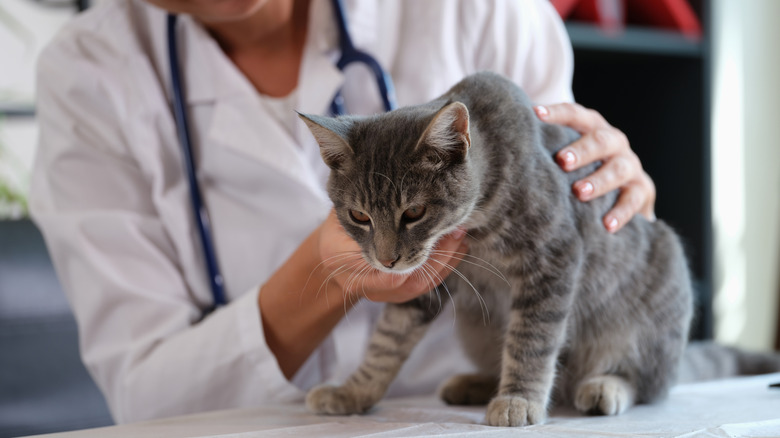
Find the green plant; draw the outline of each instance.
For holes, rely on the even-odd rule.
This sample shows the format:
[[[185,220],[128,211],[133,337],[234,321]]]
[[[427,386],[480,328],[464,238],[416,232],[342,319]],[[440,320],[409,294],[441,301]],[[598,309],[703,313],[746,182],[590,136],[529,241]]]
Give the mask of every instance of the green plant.
[[[28,173],[23,164],[4,144],[0,136],[0,219],[18,219],[27,216],[29,211],[26,193],[29,177]],[[18,177],[14,178],[20,182],[16,184],[12,183],[10,175],[14,173]],[[3,127],[0,122],[0,129]]]

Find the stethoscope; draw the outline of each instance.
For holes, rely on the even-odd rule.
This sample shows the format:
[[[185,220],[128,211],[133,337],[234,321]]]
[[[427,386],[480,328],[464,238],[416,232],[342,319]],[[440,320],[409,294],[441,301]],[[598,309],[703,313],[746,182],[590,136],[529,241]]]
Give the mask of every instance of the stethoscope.
[[[177,18],[176,14],[167,14],[167,37],[171,85],[173,92],[173,111],[184,161],[190,192],[190,198],[197,230],[209,278],[213,301],[213,306],[208,312],[227,303],[224,288],[224,280],[217,261],[208,212],[202,200],[200,187],[196,175],[192,143],[188,122],[188,117],[183,93],[175,29]],[[362,63],[373,72],[386,111],[394,110],[396,106],[391,78],[372,56],[354,47],[347,25],[347,20],[341,0],[331,0],[339,32],[339,47],[341,54],[336,66],[343,71],[349,64]],[[339,89],[331,104],[331,112],[335,115],[345,114],[344,100]]]

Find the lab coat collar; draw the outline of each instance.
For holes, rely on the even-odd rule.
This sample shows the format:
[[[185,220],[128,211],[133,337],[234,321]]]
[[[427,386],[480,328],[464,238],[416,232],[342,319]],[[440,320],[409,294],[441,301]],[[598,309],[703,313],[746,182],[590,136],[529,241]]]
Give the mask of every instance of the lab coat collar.
[[[188,99],[190,106],[213,105],[213,114],[205,138],[208,143],[225,147],[270,166],[316,191],[322,191],[320,177],[307,170],[310,165],[300,147],[316,147],[310,133],[302,122],[298,123],[292,135],[273,119],[262,98],[250,82],[227,57],[206,31],[195,22],[189,21],[189,38],[206,39],[192,45],[193,50],[187,60],[188,70],[194,81],[188,85],[191,93]],[[333,97],[343,82],[343,76],[334,63],[337,54],[335,37],[337,33],[329,2],[320,1],[312,3],[309,19],[309,28],[300,71],[295,109],[301,112],[326,115]]]
[[[190,16],[184,15],[180,17],[179,29],[180,61],[184,67],[186,90],[186,100],[191,105],[207,103],[223,99],[237,98],[248,95],[257,95],[257,92],[248,80],[227,57],[214,39],[204,27]],[[321,0],[312,2],[309,18],[306,46],[299,75],[299,100],[296,106],[299,111],[320,114],[327,112],[332,98],[343,82],[343,75],[335,65],[338,54],[338,33],[330,3],[326,1]],[[370,34],[366,25],[360,25],[356,22],[355,29],[362,29],[361,36]]]
[[[253,87],[247,90],[247,79],[235,68],[214,39],[203,26],[190,16],[184,15],[179,18],[179,38],[180,62],[183,66],[183,80],[186,85],[185,98],[190,105],[209,103],[222,99],[240,96],[248,91],[253,91]]]

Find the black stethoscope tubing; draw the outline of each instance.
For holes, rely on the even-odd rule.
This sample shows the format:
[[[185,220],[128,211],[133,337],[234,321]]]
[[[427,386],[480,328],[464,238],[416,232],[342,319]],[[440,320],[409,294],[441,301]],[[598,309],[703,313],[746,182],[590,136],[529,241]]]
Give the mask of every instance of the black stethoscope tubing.
[[[190,199],[196,226],[207,271],[214,305],[203,314],[208,313],[214,309],[227,303],[224,287],[224,280],[217,260],[208,212],[204,204],[197,176],[193,153],[192,140],[188,123],[188,112],[185,104],[179,60],[176,33],[177,15],[167,14],[167,39],[171,86],[173,93],[173,112],[179,140],[183,155],[184,166],[190,190]],[[396,108],[392,80],[387,73],[371,55],[354,47],[347,26],[347,20],[341,0],[332,0],[335,17],[339,32],[339,46],[341,55],[336,65],[341,70],[353,63],[362,63],[373,72],[386,112]],[[345,114],[344,102],[339,89],[331,104],[331,110],[334,115]]]

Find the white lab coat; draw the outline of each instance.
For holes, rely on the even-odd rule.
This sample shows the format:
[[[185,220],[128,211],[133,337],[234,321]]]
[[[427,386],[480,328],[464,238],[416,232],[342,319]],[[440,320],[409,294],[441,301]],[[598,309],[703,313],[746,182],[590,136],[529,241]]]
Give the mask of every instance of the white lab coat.
[[[157,417],[302,399],[307,388],[326,380],[343,380],[358,364],[381,305],[363,301],[346,316],[291,381],[286,380],[264,341],[257,301],[258,289],[326,216],[331,206],[323,187],[328,172],[306,127],[296,120],[277,121],[268,104],[230,62],[207,32],[187,15],[179,19],[179,48],[201,185],[213,225],[218,259],[224,274],[229,304],[199,322],[202,310],[210,305],[211,297],[192,216],[171,107],[164,12],[139,0],[117,0],[98,7],[72,21],[45,51],[39,62],[38,103],[41,137],[32,180],[31,207],[34,219],[42,230],[61,281],[78,322],[83,360],[105,395],[115,420],[120,423]],[[400,105],[421,103],[436,97],[467,74],[482,70],[499,71],[520,83],[538,103],[571,101],[572,51],[559,18],[546,0],[410,0],[358,1],[347,1],[351,32],[355,44],[373,54],[393,75]],[[314,0],[310,15],[310,25],[294,106],[301,112],[324,114],[340,84],[352,112],[371,113],[382,108],[374,84],[357,73],[341,74],[334,66],[337,33],[328,1]],[[430,393],[448,374],[471,369],[452,334],[452,311],[445,310],[421,345],[416,349],[391,388],[390,394]]]

